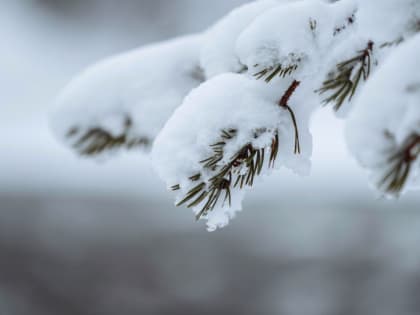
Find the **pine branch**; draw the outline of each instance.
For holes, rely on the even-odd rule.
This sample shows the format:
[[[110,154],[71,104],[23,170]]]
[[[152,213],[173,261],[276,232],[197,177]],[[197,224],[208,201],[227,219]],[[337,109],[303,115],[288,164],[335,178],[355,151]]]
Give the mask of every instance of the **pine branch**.
[[[205,201],[204,205],[196,216],[197,220],[215,208],[221,197],[223,197],[223,203],[227,203],[231,206],[231,191],[234,187],[242,189],[246,186],[252,186],[256,176],[260,175],[264,166],[266,153],[265,148],[256,148],[250,143],[245,145],[226,163],[222,162],[225,152],[225,147],[228,141],[236,137],[237,130],[233,129],[222,130],[220,140],[211,146],[213,153],[210,157],[200,162],[205,170],[212,171],[214,175],[209,180],[201,180],[203,176],[200,174],[193,175],[189,179],[194,182],[198,182],[177,205],[178,206],[185,204],[190,208],[199,205]],[[268,162],[268,167],[273,167],[278,151],[279,139],[276,131],[272,139],[270,147],[270,156]],[[261,129],[254,132],[254,138],[257,138],[268,131]],[[171,190],[177,190],[181,189],[181,185],[174,185]]]
[[[323,86],[319,89],[315,91],[320,94],[329,93],[330,95],[322,101],[326,104],[333,103],[335,104],[334,108],[337,112],[346,100],[351,101],[362,79],[366,81],[370,75],[372,63],[371,57],[373,49],[373,42],[369,42],[364,50],[359,51],[357,55],[354,57],[338,64],[336,68],[336,73],[330,74],[331,78],[323,82]]]
[[[390,166],[378,184],[378,187],[387,192],[393,194],[397,194],[397,195],[401,192],[405,185],[411,170],[412,164],[416,161],[420,154],[420,135],[411,135],[404,144],[401,150],[392,155],[388,160]]]
[[[258,72],[254,74],[254,77],[259,80],[260,79],[265,78],[265,82],[270,83],[275,77],[279,77],[284,78],[289,75],[290,75],[295,71],[297,70],[298,66],[297,62],[296,64],[292,64],[287,66],[283,66],[282,64],[279,64],[275,66],[272,66],[265,68]],[[255,65],[256,68],[259,65]]]
[[[251,142],[244,145],[229,159],[229,162],[223,162],[225,159],[225,148],[226,144],[237,136],[237,129],[230,129],[226,130],[221,130],[220,140],[210,146],[213,152],[211,156],[199,162],[205,171],[215,175],[206,181],[200,172],[188,178],[192,182],[196,182],[195,186],[187,192],[183,199],[177,203],[177,207],[186,204],[189,209],[205,202],[203,206],[196,216],[197,220],[206,215],[215,208],[221,197],[223,197],[223,204],[227,202],[231,206],[231,193],[232,189],[237,188],[242,189],[247,186],[249,187],[253,186],[255,177],[260,175],[265,164],[269,168],[273,168],[279,151],[279,141],[278,130],[271,131],[272,135],[271,143],[267,147],[259,148],[254,147]],[[300,150],[299,135],[297,123],[294,113],[288,103],[293,94],[300,84],[300,82],[295,80],[285,92],[278,105],[289,112],[295,129],[295,141],[294,154],[300,154]],[[259,129],[254,131],[253,139],[257,139],[262,135],[270,131],[266,129]],[[181,190],[181,184],[176,184],[170,188],[174,191]],[[270,149],[268,159],[266,159],[266,149]]]
[[[99,155],[103,152],[121,148],[131,149],[137,147],[146,147],[150,145],[150,141],[147,137],[142,137],[135,139],[128,139],[127,135],[128,131],[131,126],[131,121],[127,118],[125,122],[125,130],[120,136],[114,136],[105,129],[98,127],[91,128],[79,135],[80,133],[79,129],[75,127],[70,130],[67,135],[68,138],[78,138],[73,142],[72,146],[81,156],[94,156]]]

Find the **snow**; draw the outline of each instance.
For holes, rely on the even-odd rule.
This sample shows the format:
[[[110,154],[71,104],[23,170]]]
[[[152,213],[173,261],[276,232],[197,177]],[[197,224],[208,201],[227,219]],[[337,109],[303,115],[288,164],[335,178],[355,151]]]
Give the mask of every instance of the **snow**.
[[[346,132],[349,149],[358,160],[362,166],[368,169],[374,185],[383,174],[390,156],[388,152],[397,152],[412,134],[420,135],[420,73],[412,70],[418,68],[418,53],[420,49],[420,34],[400,46],[384,63],[376,73],[367,83],[360,96],[355,103],[355,107],[348,120]],[[417,160],[412,168],[411,177],[407,189],[417,175],[420,165]]]
[[[241,61],[250,69],[254,69],[256,64],[262,67],[268,67],[280,64],[284,65],[297,64],[306,68],[304,72],[300,74],[303,78],[319,73],[319,69],[308,68],[308,65],[320,66],[322,60],[331,47],[334,38],[333,34],[335,28],[345,22],[355,9],[353,5],[349,5],[346,1],[335,4],[328,4],[322,1],[303,1],[282,5],[262,14],[241,33],[236,43],[236,49]],[[274,32],[269,30],[279,30]]]
[[[352,17],[352,23],[336,34],[335,39],[335,45],[328,48],[328,53],[325,59],[325,68],[322,72],[325,79],[329,74],[336,72],[336,65],[351,58],[367,48],[369,42],[372,42],[371,62],[370,71],[372,75],[398,44],[401,41],[412,36],[414,30],[418,25],[420,14],[420,6],[418,0],[405,0],[401,1],[391,0],[374,0],[370,1],[360,0],[343,0],[336,3],[337,8],[342,7],[341,13],[347,12],[347,17]],[[341,118],[346,118],[351,111],[354,100],[363,88],[358,88],[352,98],[347,98],[336,115]],[[339,20],[346,16],[342,14],[336,25],[340,25]],[[353,15],[350,13],[353,7]],[[365,82],[361,82],[362,87]]]
[[[399,38],[409,36],[413,31],[420,16],[420,5],[418,0],[361,0],[357,0],[358,4],[357,23],[361,33],[368,38],[375,41],[379,44],[396,40]]]
[[[359,84],[338,110],[338,116],[345,118],[350,115],[347,136],[350,150],[363,166],[371,170],[372,176],[376,181],[387,160],[384,150],[398,150],[410,134],[419,133],[417,77],[411,75],[416,66],[417,39],[405,44],[420,26],[420,2],[413,0],[374,0],[370,1],[358,0],[325,1],[317,0],[260,0],[239,7],[202,33],[148,46],[101,62],[91,67],[70,83],[59,97],[52,115],[52,127],[61,140],[73,147],[77,138],[95,128],[104,129],[114,138],[122,137],[127,148],[131,142],[146,139],[149,145],[154,140],[151,158],[154,167],[169,189],[175,187],[176,203],[181,203],[199,183],[208,194],[212,187],[214,178],[225,167],[232,164],[239,151],[248,145],[257,150],[264,149],[265,161],[269,160],[273,141],[278,134],[280,147],[275,165],[278,169],[284,167],[300,175],[308,175],[312,151],[312,135],[309,127],[313,115],[324,99],[340,90],[340,86],[327,91],[330,95],[318,95],[324,82],[340,74],[339,64],[353,59],[348,77],[353,83],[358,71],[369,63],[369,71],[361,72]],[[231,187],[230,203],[220,199],[209,212],[202,213],[206,198],[191,207],[197,216],[206,220],[210,231],[226,226],[241,208],[246,189]],[[256,79],[256,74],[265,69],[274,69],[279,66],[293,69],[283,76]],[[224,141],[220,159],[212,167],[205,167],[203,162],[215,154],[214,144]],[[249,170],[242,162],[239,166],[234,165],[235,174],[244,174]],[[296,129],[298,129],[301,152],[296,152]],[[261,175],[268,175],[272,171],[265,165]],[[229,139],[222,138],[225,131],[233,131]],[[409,182],[414,182],[414,171]],[[296,116],[296,128],[292,122]],[[390,133],[394,141],[388,141]],[[280,104],[284,98],[287,104]],[[403,100],[405,104],[395,105]]]
[[[243,30],[247,26],[259,15],[269,9],[279,5],[280,0],[264,0],[260,1],[256,1],[246,4],[235,9],[209,29],[206,33],[200,56],[200,63],[205,72],[207,78],[226,72],[238,72],[242,70],[243,66],[239,61],[238,57],[235,52],[235,40]]]
[[[175,108],[181,104],[183,98],[190,90],[201,82],[202,78],[198,64],[198,58],[201,39],[200,35],[193,35],[149,46],[107,59],[92,66],[75,78],[63,91],[59,96],[53,109],[51,115],[52,128],[61,140],[69,145],[74,143],[74,137],[69,137],[69,131],[76,130],[80,136],[92,128],[101,128],[107,130],[114,138],[126,133],[127,141],[145,138],[152,142],[154,138]]]
[[[158,173],[169,187],[180,183],[182,188],[178,193],[177,202],[197,184],[187,179],[195,174],[203,172],[202,161],[212,155],[210,145],[219,142],[222,130],[234,129],[238,131],[237,135],[226,146],[224,152],[225,159],[220,161],[220,165],[226,165],[239,149],[248,143],[252,143],[254,147],[265,148],[270,147],[273,130],[279,130],[280,155],[276,163],[277,167],[285,165],[297,172],[304,172],[308,163],[308,156],[304,154],[300,155],[294,154],[294,130],[289,113],[277,104],[281,96],[278,91],[274,91],[264,82],[254,80],[241,75],[232,73],[218,76],[206,82],[191,92],[169,120],[155,141],[152,153],[152,160]],[[243,193],[236,189],[232,193],[232,206],[221,203],[207,216],[209,229],[213,231],[215,227],[222,227],[227,224],[229,218],[233,217],[236,211],[240,210]],[[255,131],[265,128],[270,136],[260,139],[254,139],[253,135]],[[206,181],[215,175],[215,172],[210,171],[202,175]],[[205,201],[194,207],[195,214],[199,212]],[[307,145],[303,141],[302,148]],[[303,131],[306,126],[301,126]]]

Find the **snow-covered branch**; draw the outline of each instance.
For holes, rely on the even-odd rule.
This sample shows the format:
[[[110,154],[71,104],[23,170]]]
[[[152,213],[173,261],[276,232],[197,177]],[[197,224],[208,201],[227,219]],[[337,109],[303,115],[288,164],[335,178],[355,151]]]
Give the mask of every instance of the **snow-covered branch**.
[[[140,147],[149,150],[153,143],[154,139],[174,110],[191,89],[199,85],[205,79],[199,64],[199,53],[202,39],[200,35],[193,35],[146,47],[104,60],[90,67],[74,79],[60,94],[52,111],[52,127],[59,138],[83,155],[95,156],[122,148],[128,149]]]
[[[80,75],[61,93],[52,116],[53,127],[59,137],[82,155],[96,155],[119,148],[146,147],[153,146],[151,156],[156,171],[176,196],[176,204],[192,208],[197,218],[206,218],[209,230],[225,226],[240,208],[244,195],[262,176],[270,174],[274,168],[286,167],[301,175],[309,174],[312,145],[309,122],[314,111],[324,104],[332,104],[339,117],[348,118],[347,135],[350,150],[364,168],[368,168],[376,188],[385,194],[396,195],[413,186],[420,167],[420,80],[417,62],[420,45],[420,2],[416,0],[343,0],[333,1],[311,0],[259,0],[239,7],[202,33],[151,46],[101,62]]]

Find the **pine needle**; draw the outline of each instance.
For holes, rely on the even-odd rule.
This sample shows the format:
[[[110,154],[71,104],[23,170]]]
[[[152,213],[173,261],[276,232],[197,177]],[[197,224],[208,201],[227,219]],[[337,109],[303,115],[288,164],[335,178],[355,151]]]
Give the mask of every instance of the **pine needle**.
[[[390,156],[388,160],[389,166],[384,175],[378,183],[379,188],[386,192],[394,195],[398,195],[403,189],[406,183],[410,173],[413,164],[415,160],[416,161],[420,154],[420,135],[413,135],[409,137],[402,148],[402,149]]]
[[[255,79],[260,79],[265,78],[265,82],[270,83],[275,77],[279,77],[284,78],[289,75],[290,75],[295,71],[297,70],[298,66],[297,64],[292,64],[284,67],[280,64],[278,64],[278,65],[265,68],[262,70],[254,74]]]
[[[177,207],[186,204],[190,208],[204,204],[195,217],[199,219],[214,209],[223,195],[223,204],[231,205],[232,201],[232,188],[238,188],[242,189],[246,186],[253,186],[255,177],[261,174],[264,165],[266,150],[263,148],[255,148],[249,143],[240,148],[227,164],[222,163],[224,156],[224,149],[228,141],[236,137],[237,131],[233,129],[228,130],[222,130],[220,138],[224,141],[219,141],[210,146],[213,151],[213,155],[208,158],[201,161],[203,168],[212,171],[216,173],[208,180],[202,180],[201,174],[192,175],[189,179],[192,181],[200,181],[197,185],[190,189],[181,201],[177,203]],[[272,167],[277,156],[279,144],[279,139],[276,131],[273,137],[270,147],[270,157],[268,167]],[[171,187],[172,190],[180,190],[182,187],[178,184]],[[256,138],[266,132],[260,130],[254,134]],[[241,172],[244,168],[246,169],[245,175]]]
[[[362,80],[365,81],[370,77],[372,62],[371,57],[373,49],[373,42],[369,42],[366,48],[358,52],[356,56],[338,64],[335,73],[330,74],[331,78],[324,81],[322,87],[315,92],[322,94],[330,94],[323,100],[324,104],[334,103],[334,110],[337,111],[341,108],[345,101],[351,101],[355,94]]]

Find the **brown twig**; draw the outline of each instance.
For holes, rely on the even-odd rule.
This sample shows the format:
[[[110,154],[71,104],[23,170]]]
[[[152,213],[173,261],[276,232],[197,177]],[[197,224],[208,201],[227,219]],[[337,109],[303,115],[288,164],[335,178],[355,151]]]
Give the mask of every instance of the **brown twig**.
[[[300,146],[299,133],[297,121],[294,113],[290,106],[288,104],[290,99],[300,84],[300,81],[294,80],[286,91],[283,95],[279,102],[279,106],[285,109],[290,113],[292,121],[294,126],[295,132],[295,142],[294,153],[296,154],[300,154],[301,152]]]

